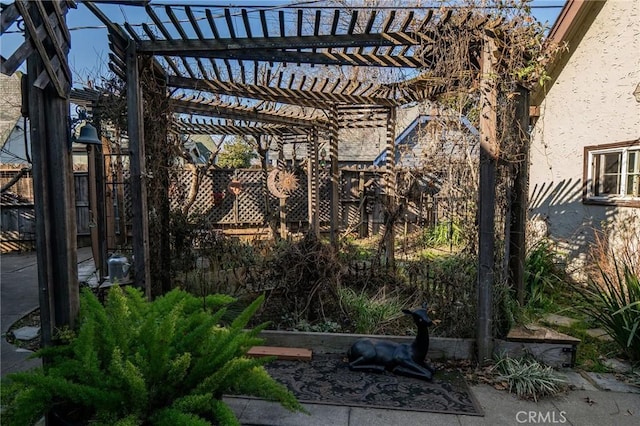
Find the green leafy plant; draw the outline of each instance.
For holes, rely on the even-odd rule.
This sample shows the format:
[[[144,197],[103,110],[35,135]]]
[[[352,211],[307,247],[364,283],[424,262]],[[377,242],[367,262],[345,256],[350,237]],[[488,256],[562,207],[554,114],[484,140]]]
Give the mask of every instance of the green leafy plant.
[[[544,396],[553,396],[563,391],[566,383],[551,367],[542,364],[530,356],[525,356],[517,358],[500,355],[494,367],[500,374],[497,381],[505,381],[508,383],[509,391],[516,394],[519,398],[532,399],[535,401]]]
[[[425,245],[431,247],[444,246],[448,245],[455,246],[462,244],[463,240],[463,234],[462,229],[458,223],[454,221],[440,221],[436,225],[426,229],[423,235],[423,240]]]
[[[3,385],[3,423],[15,425],[33,425],[46,411],[61,414],[70,421],[107,425],[176,425],[240,424],[233,412],[222,400],[222,394],[233,393],[257,396],[277,401],[290,410],[300,410],[301,406],[289,391],[270,377],[262,365],[270,359],[251,359],[244,356],[250,347],[263,342],[256,336],[265,325],[246,331],[245,326],[264,300],[261,296],[226,326],[221,324],[227,307],[235,299],[222,295],[208,296],[204,301],[181,290],[175,290],[151,302],[147,302],[140,291],[130,288],[123,290],[115,286],[109,293],[105,307],[89,290],[81,294],[81,311],[77,336],[67,344],[42,349],[37,355],[47,358],[46,368],[9,375]]]
[[[626,262],[619,263],[613,255],[613,268],[601,268],[599,279],[590,279],[585,287],[575,286],[584,303],[579,306],[579,310],[590,317],[610,335],[630,359],[636,361],[640,360],[640,286],[638,274],[633,272]]]
[[[563,272],[556,260],[556,255],[549,241],[543,239],[530,248],[527,253],[524,272],[525,288],[527,300],[526,303],[532,307],[543,307],[550,302],[549,298],[551,293],[557,285],[563,282]]]
[[[384,288],[379,290],[376,294],[370,296],[365,292],[357,292],[349,288],[340,288],[339,293],[340,299],[343,306],[350,315],[355,325],[355,329],[356,333],[373,334],[379,333],[384,327],[388,323],[403,316],[402,309],[406,308],[406,305],[397,294],[386,294]]]
[[[246,168],[250,166],[252,160],[258,158],[258,154],[255,152],[255,148],[241,137],[237,137],[233,142],[224,145],[223,150],[218,154],[217,165],[223,168]]]

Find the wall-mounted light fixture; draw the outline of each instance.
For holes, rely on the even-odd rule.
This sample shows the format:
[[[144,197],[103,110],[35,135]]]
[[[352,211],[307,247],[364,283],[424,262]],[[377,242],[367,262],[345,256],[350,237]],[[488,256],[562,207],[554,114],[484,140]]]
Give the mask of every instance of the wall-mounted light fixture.
[[[639,82],[635,89],[633,93],[633,95],[638,103],[640,103],[640,84]]]

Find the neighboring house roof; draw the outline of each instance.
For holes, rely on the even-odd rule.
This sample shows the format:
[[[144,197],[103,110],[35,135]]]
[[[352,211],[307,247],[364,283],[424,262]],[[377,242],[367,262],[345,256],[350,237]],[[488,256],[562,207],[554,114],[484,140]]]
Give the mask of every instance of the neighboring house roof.
[[[28,164],[28,157],[26,153],[26,149],[30,149],[30,132],[26,131],[26,145],[25,142],[25,132],[24,130],[25,122],[21,116],[20,118],[15,121],[13,127],[9,130],[9,134],[3,142],[0,151],[0,164]],[[27,129],[29,125],[29,121],[27,119],[26,123]]]
[[[478,131],[465,116],[442,114],[437,113],[435,114],[425,114],[417,116],[398,136],[395,141],[396,149],[395,152],[395,160],[396,164],[406,166],[417,166],[421,157],[424,141],[420,134],[422,127],[432,121],[452,120],[461,123],[468,132],[468,134],[475,137],[479,135]],[[385,164],[386,158],[386,150],[382,150],[374,160],[373,164],[377,166],[381,166]],[[405,149],[401,150],[397,148],[404,145]],[[457,130],[452,131],[457,133]],[[453,135],[454,139],[457,136]]]
[[[563,8],[550,31],[546,41],[548,48],[552,49],[560,45],[566,44],[568,50],[560,53],[547,66],[547,73],[550,78],[546,83],[544,87],[538,85],[531,95],[530,101],[531,105],[539,106],[542,102],[548,89],[552,86],[571,56],[575,51],[580,42],[604,5],[606,0],[567,0]]]
[[[213,141],[209,135],[189,135],[189,139],[185,142],[184,146],[187,150],[192,160],[193,164],[205,164],[211,155],[212,151],[215,147]]]

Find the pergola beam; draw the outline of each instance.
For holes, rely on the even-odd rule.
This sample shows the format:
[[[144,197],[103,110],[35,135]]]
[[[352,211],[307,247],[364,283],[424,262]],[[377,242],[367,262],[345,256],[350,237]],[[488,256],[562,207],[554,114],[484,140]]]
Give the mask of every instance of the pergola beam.
[[[270,49],[256,50],[245,50],[215,51],[204,50],[192,51],[173,51],[170,56],[181,57],[214,58],[227,59],[295,63],[354,66],[365,66],[411,68],[417,68],[425,66],[422,60],[412,56],[394,55],[365,54],[338,52],[309,52],[287,51]]]
[[[214,134],[221,135],[247,135],[256,136],[267,135],[280,137],[288,134],[297,135],[304,135],[309,132],[303,128],[287,126],[245,126],[227,125],[203,122],[192,122],[181,120],[173,123],[172,127],[177,133],[192,134],[203,134],[210,135]]]
[[[317,120],[279,115],[274,112],[257,111],[246,108],[204,103],[185,100],[171,99],[170,104],[172,111],[177,113],[192,114],[236,120],[245,120],[254,122],[258,122],[305,127],[315,127],[313,126],[325,127],[327,123],[320,120]]]
[[[196,79],[179,76],[168,76],[168,86],[177,88],[204,91],[211,93],[232,96],[256,99],[267,101],[283,103],[320,108],[329,108],[332,103],[351,105],[372,104],[390,106],[399,104],[397,100],[374,96],[365,96],[337,93],[264,86],[214,80]]]
[[[250,50],[260,51],[269,50],[336,48],[383,46],[416,46],[420,44],[420,38],[408,32],[394,32],[390,33],[364,34],[303,36],[297,37],[226,38],[157,40],[139,41],[137,47],[139,52],[148,54],[178,56],[182,55],[201,57],[200,53],[204,51],[213,52],[243,51]]]

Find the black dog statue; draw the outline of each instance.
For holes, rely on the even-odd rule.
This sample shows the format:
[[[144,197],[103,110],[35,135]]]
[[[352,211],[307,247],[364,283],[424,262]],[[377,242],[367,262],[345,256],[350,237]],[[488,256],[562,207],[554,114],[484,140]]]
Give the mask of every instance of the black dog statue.
[[[428,315],[425,303],[421,308],[411,311],[403,308],[403,313],[411,315],[418,329],[417,335],[413,343],[397,343],[389,341],[366,338],[360,339],[354,343],[348,351],[349,366],[350,370],[362,370],[380,372],[386,370],[397,374],[431,381],[436,370],[426,363],[425,359],[429,346],[429,338],[428,327],[433,324]]]

